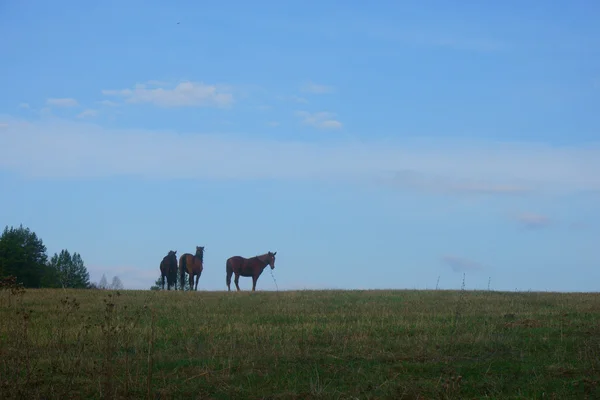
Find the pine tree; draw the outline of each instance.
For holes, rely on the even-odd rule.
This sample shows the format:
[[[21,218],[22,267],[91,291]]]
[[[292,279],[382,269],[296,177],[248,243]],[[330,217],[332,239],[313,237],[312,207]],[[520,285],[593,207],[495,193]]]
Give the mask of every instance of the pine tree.
[[[48,270],[46,248],[41,239],[31,230],[20,225],[16,228],[6,226],[0,238],[0,276],[16,276],[17,282],[21,283],[26,287],[42,287],[45,283],[49,285],[52,283],[52,276]]]
[[[73,287],[80,288],[89,288],[90,286],[89,273],[82,258],[80,254],[75,252],[72,256],[72,262],[74,277]]]
[[[68,250],[64,249],[58,254],[54,254],[50,261],[50,266],[56,273],[60,282],[61,287],[66,288],[90,288],[89,274],[79,253],[70,254]]]
[[[162,290],[162,278],[160,274],[159,276],[154,283],[150,288],[150,290]],[[187,280],[186,281],[183,287],[184,292],[185,291],[189,291],[189,284]],[[175,286],[174,287],[175,290],[179,290],[177,289],[180,288],[180,283],[178,278],[176,281],[177,282]],[[165,288],[166,286],[166,278],[165,276]]]
[[[150,290],[154,291],[158,290],[162,290],[162,279],[160,275],[159,277],[155,282],[150,288]]]

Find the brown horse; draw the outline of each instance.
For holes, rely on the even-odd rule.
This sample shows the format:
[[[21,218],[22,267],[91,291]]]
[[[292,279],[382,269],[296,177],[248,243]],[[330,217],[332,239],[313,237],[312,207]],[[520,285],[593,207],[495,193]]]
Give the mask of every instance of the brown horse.
[[[250,258],[246,258],[239,256],[230,257],[226,262],[226,281],[229,292],[232,274],[236,274],[234,281],[238,291],[240,291],[239,282],[239,276],[248,277],[252,277],[253,283],[252,291],[255,291],[257,281],[266,266],[270,265],[273,270],[275,267],[275,258],[276,252],[270,252]]]
[[[188,253],[183,254],[180,258],[179,263],[180,278],[181,284],[181,289],[184,290],[185,280],[185,273],[188,273],[189,277],[190,290],[197,290],[198,282],[200,277],[203,270],[203,259],[204,247],[196,246],[196,251],[195,255]],[[195,287],[194,286],[194,276],[196,276]]]
[[[161,277],[162,283],[162,288],[164,291],[165,277],[166,275],[167,279],[167,285],[169,291],[172,285],[176,291],[177,269],[177,262],[176,251],[170,250],[167,255],[163,259],[160,264]]]

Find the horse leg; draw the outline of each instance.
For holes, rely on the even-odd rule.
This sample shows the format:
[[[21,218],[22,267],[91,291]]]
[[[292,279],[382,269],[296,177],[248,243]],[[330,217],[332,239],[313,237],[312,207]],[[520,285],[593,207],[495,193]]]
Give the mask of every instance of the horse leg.
[[[253,281],[253,286],[252,291],[255,291],[257,281],[258,277],[256,276],[254,276],[252,277]]]
[[[234,282],[236,286],[238,292],[239,290],[240,292],[239,282],[239,278],[240,276],[237,272],[235,275]]]
[[[226,282],[228,289],[228,291],[231,291],[230,286],[231,282],[231,278],[233,274],[233,271],[227,270],[226,275]]]
[[[162,286],[162,290],[164,290],[165,278],[165,276],[161,274],[162,285],[160,286]]]
[[[191,273],[189,273],[189,279],[190,291],[193,290],[194,282],[194,276],[193,272]]]
[[[196,278],[195,289],[197,292],[197,288],[199,280],[201,276],[202,271],[200,271],[197,276]]]

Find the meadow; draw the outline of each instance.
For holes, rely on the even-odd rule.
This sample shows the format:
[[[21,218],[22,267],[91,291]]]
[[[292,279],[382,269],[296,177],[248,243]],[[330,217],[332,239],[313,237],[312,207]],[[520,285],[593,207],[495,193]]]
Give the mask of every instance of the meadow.
[[[360,291],[220,292],[128,291],[40,289],[34,290],[5,289],[0,291],[0,390],[2,399],[133,398],[172,399],[289,399],[312,398],[339,399],[552,399],[600,398],[600,294],[428,290]]]

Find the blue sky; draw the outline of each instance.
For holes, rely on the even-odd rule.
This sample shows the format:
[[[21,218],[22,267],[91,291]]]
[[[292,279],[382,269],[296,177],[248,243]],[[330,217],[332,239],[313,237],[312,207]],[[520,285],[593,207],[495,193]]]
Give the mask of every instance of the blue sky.
[[[0,226],[27,226],[43,238],[50,255],[64,248],[81,253],[94,281],[117,274],[127,288],[149,288],[159,274],[160,260],[170,249],[192,253],[197,245],[206,246],[205,269],[198,288],[204,290],[225,290],[225,260],[232,255],[250,256],[277,250],[275,276],[280,289],[436,288],[459,288],[466,273],[466,288],[510,290],[596,291],[600,280],[600,51],[599,5],[594,1],[461,3],[434,1],[405,2],[261,1],[166,2],[137,0],[92,2],[4,1],[0,9]],[[257,289],[274,290],[274,282],[265,270]],[[251,289],[251,279],[241,278],[241,289]]]

